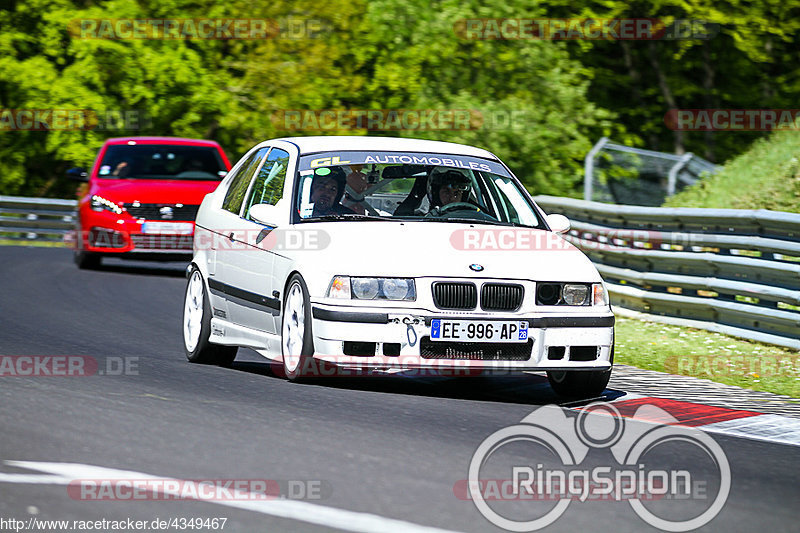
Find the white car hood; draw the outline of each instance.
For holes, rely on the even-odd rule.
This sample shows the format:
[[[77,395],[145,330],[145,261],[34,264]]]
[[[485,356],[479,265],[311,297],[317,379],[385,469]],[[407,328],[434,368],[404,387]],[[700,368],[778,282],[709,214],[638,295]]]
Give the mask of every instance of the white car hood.
[[[433,222],[369,222],[338,221],[301,224],[295,228],[316,233],[321,246],[310,255],[300,252],[295,257],[299,262],[315,261],[315,268],[335,274],[360,276],[437,277],[462,277],[520,279],[539,281],[572,281],[599,282],[601,278],[591,261],[579,250],[559,235],[545,230],[476,224]]]

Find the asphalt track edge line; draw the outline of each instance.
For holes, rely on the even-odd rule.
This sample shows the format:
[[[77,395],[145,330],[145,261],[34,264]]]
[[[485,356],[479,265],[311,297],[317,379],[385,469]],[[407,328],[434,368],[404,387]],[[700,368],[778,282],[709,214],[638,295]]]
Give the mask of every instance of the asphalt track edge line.
[[[197,501],[257,512],[263,514],[359,533],[383,533],[387,531],[402,533],[456,533],[450,530],[416,524],[401,520],[388,518],[378,515],[324,506],[307,502],[279,499],[265,501],[211,500],[196,499]],[[46,483],[62,485],[77,479],[135,479],[176,480],[176,478],[161,477],[134,471],[116,469],[76,463],[42,462],[5,460],[6,465],[48,473],[52,476],[40,476],[47,479]],[[31,483],[31,474],[4,474],[0,482]],[[18,476],[19,481],[14,481],[14,476]]]

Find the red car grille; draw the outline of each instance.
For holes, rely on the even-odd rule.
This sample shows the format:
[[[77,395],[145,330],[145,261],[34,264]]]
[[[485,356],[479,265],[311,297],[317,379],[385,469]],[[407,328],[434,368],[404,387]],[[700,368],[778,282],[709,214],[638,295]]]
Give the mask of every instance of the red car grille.
[[[192,251],[193,247],[193,235],[167,235],[169,234],[159,235],[134,234],[131,237],[135,249],[159,250]]]
[[[196,220],[195,219],[200,205],[166,204],[133,204],[129,203],[124,205],[125,209],[135,218],[150,220],[192,221]]]

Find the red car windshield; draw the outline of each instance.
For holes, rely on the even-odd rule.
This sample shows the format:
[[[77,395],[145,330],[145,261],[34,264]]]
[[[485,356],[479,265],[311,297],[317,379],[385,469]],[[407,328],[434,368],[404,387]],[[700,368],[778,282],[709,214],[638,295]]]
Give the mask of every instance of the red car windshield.
[[[216,148],[208,146],[172,145],[139,144],[135,145],[109,145],[105,153],[97,175],[101,178],[114,179],[176,179],[199,180],[221,180],[227,171],[219,152]]]

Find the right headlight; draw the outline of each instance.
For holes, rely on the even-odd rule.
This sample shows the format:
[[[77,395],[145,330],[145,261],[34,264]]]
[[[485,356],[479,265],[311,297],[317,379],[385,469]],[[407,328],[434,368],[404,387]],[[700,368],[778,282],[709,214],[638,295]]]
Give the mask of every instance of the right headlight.
[[[93,195],[91,199],[91,206],[92,210],[99,212],[106,210],[114,213],[118,215],[122,214],[123,210],[120,206],[113,202],[101,196],[97,195]]]
[[[332,280],[326,296],[334,298],[370,300],[416,301],[416,293],[414,279],[410,278],[384,278],[362,277],[335,276]]]

